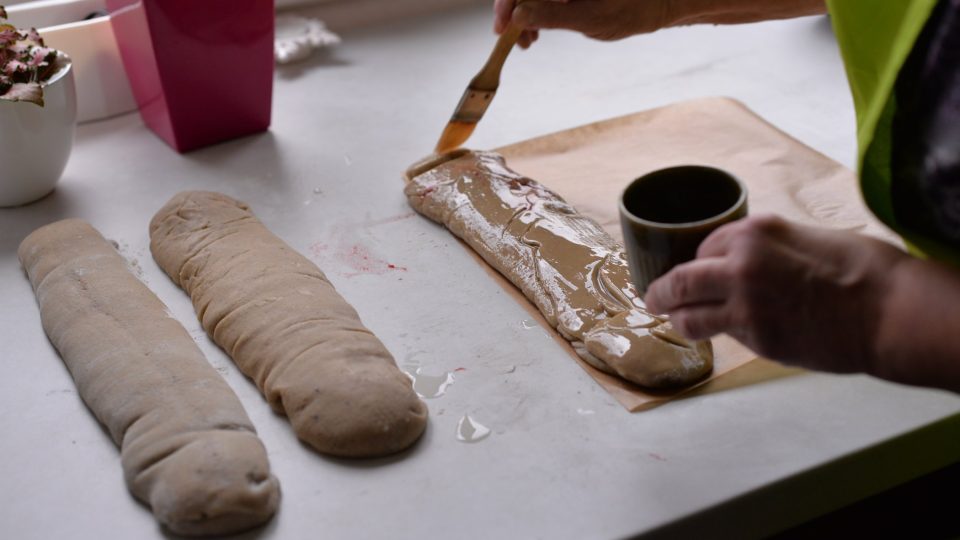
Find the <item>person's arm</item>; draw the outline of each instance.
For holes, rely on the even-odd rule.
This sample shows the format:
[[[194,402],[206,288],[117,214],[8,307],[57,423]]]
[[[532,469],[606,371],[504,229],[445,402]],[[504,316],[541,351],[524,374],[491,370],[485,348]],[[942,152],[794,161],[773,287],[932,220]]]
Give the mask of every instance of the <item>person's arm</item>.
[[[677,267],[650,285],[645,298],[650,311],[669,314],[676,329],[687,338],[704,339],[720,333],[729,333],[762,356],[792,364],[833,372],[865,372],[894,381],[960,391],[960,270],[934,262],[919,260],[885,242],[848,232],[831,231],[792,224],[776,217],[758,217],[738,221],[715,231],[701,246],[696,260]]]
[[[494,30],[501,34],[511,21],[525,29],[519,44],[524,47],[536,40],[538,29],[566,29],[580,32],[592,38],[603,40],[615,40],[638,34],[647,33],[666,27],[706,23],[711,24],[734,24],[826,13],[825,0],[528,0],[521,2],[517,0],[495,0],[494,7],[495,17]]]
[[[670,12],[669,26],[678,26],[694,24],[738,24],[822,14],[827,12],[825,0],[666,0],[671,7]]]
[[[909,384],[938,387],[960,392],[960,270],[935,262],[908,257],[890,269],[891,289],[887,295],[879,328],[876,348],[877,360],[873,372],[880,377]]]

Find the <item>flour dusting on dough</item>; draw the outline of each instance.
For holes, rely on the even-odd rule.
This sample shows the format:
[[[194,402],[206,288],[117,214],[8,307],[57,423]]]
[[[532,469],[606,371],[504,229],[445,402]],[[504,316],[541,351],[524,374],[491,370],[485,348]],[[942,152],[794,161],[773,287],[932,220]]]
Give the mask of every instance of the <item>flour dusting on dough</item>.
[[[444,225],[519,288],[587,363],[646,387],[657,388],[690,384],[704,378],[712,369],[712,350],[708,342],[689,342],[671,330],[667,321],[649,314],[631,281],[623,249],[594,220],[587,218],[546,187],[507,168],[501,156],[486,152],[456,151],[447,155],[430,157],[411,168],[405,193],[414,210]]]

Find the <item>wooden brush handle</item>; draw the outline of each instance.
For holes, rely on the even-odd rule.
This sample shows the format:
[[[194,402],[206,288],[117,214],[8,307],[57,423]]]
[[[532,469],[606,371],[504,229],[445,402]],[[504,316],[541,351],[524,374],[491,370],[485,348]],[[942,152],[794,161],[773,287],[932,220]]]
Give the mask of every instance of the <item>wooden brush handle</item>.
[[[522,29],[511,23],[506,30],[501,34],[495,46],[482,70],[474,77],[470,84],[470,88],[484,90],[496,90],[499,85],[500,75],[504,64],[510,52],[513,48],[522,32]]]

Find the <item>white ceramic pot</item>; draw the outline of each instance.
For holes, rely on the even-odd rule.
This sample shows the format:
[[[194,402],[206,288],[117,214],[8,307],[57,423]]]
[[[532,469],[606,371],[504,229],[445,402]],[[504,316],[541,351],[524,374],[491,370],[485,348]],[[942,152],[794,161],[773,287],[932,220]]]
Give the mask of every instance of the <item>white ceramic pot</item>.
[[[60,54],[65,64],[43,87],[44,107],[32,103],[0,101],[0,207],[15,206],[28,203],[43,197],[52,190],[64,170],[72,148],[77,116],[77,103],[72,64],[68,56]]]
[[[88,18],[92,15],[106,12],[106,0],[36,0],[7,8],[9,22],[19,28],[38,28],[46,46],[62,51],[70,56],[72,60],[77,94],[78,123],[97,120],[137,110],[137,106],[128,81],[113,31],[110,17],[106,15]]]

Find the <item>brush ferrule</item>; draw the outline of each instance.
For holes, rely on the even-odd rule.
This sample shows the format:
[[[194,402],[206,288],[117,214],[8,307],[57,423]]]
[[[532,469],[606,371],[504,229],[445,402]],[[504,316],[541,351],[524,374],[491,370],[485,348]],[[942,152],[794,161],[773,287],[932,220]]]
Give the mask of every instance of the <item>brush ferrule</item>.
[[[454,121],[469,123],[478,123],[491,103],[496,92],[495,90],[480,90],[468,88],[463,95],[451,118]]]

